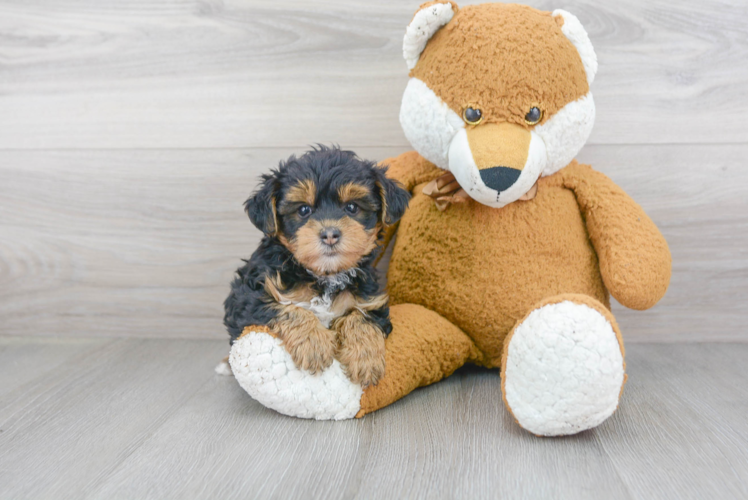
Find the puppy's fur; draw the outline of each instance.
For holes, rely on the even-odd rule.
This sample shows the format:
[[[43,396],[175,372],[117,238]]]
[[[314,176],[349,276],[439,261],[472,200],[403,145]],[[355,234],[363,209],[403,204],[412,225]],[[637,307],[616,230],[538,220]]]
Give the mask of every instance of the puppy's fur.
[[[225,323],[233,343],[248,325],[266,325],[278,334],[297,366],[313,373],[325,370],[336,357],[344,366],[351,380],[364,386],[377,383],[384,373],[384,339],[392,329],[389,319],[388,297],[377,284],[373,262],[380,249],[378,245],[385,227],[398,221],[407,207],[409,194],[395,182],[385,176],[386,169],[358,158],[353,152],[320,146],[298,158],[292,156],[269,174],[263,176],[261,187],[244,203],[249,218],[265,234],[258,248],[237,274],[225,303]]]

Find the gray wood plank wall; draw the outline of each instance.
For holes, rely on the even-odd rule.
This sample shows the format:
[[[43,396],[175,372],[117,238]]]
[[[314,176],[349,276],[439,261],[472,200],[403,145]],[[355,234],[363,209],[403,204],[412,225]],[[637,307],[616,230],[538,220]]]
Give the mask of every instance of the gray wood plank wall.
[[[409,149],[396,118],[408,73],[401,55],[401,35],[420,1],[195,1],[1,0],[0,15],[0,335],[124,336],[182,338],[222,338],[221,307],[233,269],[251,252],[259,237],[240,209],[260,173],[313,142],[337,143],[377,160]],[[748,154],[748,3],[740,1],[542,1],[525,2],[546,11],[560,6],[576,14],[587,28],[601,63],[593,88],[598,110],[595,131],[579,158],[609,175],[641,203],[667,236],[675,259],[672,287],[661,304],[646,313],[615,309],[627,339],[638,341],[748,340],[745,311],[748,300]]]

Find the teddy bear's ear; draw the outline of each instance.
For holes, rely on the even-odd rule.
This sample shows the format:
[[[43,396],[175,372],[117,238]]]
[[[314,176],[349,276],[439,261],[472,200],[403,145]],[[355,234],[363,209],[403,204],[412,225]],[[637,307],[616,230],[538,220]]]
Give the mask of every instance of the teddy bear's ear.
[[[560,26],[563,33],[572,43],[576,48],[580,56],[586,73],[588,84],[591,85],[593,81],[598,68],[597,58],[595,52],[588,35],[577,17],[570,13],[560,9],[552,11],[552,16],[556,19]]]
[[[418,61],[421,54],[430,38],[442,27],[450,21],[458,9],[457,4],[451,1],[443,0],[438,0],[422,4],[407,27],[403,42],[403,55],[407,63],[409,70],[414,68]]]

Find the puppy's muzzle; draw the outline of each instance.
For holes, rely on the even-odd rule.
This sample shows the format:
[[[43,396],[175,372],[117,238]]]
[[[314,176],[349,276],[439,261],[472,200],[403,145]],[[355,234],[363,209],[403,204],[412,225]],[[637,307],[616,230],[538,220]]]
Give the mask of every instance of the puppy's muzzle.
[[[323,244],[327,246],[331,247],[338,243],[341,237],[341,232],[339,228],[335,227],[324,227],[320,232],[320,238]]]

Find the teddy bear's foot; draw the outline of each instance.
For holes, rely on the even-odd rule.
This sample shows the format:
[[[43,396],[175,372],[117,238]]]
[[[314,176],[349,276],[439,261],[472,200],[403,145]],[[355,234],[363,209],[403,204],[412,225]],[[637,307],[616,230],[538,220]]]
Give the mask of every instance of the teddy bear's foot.
[[[569,295],[546,302],[534,310],[517,325],[506,341],[502,363],[502,385],[505,403],[520,425],[527,430],[537,435],[553,436],[574,434],[599,425],[616,410],[625,380],[623,348],[614,318],[604,306],[590,297]]]
[[[353,418],[360,409],[362,388],[348,380],[339,362],[335,360],[332,365],[320,373],[313,375],[296,367],[293,361],[279,339],[266,332],[258,331],[248,331],[235,341],[230,352],[229,361],[234,375],[240,386],[248,392],[250,396],[265,406],[286,415],[302,418],[313,418],[319,420],[337,420]]]

